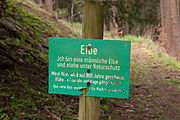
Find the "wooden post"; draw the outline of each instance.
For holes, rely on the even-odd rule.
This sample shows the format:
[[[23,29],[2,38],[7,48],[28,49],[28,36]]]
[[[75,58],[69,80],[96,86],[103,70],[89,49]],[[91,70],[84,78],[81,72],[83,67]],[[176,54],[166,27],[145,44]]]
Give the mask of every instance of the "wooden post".
[[[97,39],[103,39],[104,21],[104,10],[102,6],[97,2],[93,1],[87,1],[84,6],[83,11],[83,23],[82,38]],[[79,120],[99,120],[100,118],[100,98],[93,97],[89,97],[85,96],[87,93],[89,89],[89,86],[87,86],[87,88],[82,91],[84,92],[81,96],[80,94],[79,109]]]

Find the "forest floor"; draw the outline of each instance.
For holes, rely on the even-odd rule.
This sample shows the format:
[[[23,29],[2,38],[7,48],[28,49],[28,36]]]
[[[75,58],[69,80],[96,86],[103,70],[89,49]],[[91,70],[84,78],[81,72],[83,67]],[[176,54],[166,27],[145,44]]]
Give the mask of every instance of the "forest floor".
[[[6,3],[11,0],[0,1],[0,69],[0,119],[26,119],[73,120],[78,119],[78,103],[79,101],[77,96],[59,95],[52,95],[47,93],[48,79],[48,36],[58,36],[63,37],[78,38],[79,35],[77,34],[65,25],[54,19],[52,15],[35,8],[27,4],[17,2],[16,6],[14,2]],[[130,99],[123,99],[101,98],[101,115],[100,113],[101,120],[180,120],[180,63],[173,58],[167,55],[162,47],[151,41],[131,36],[127,36],[123,38],[132,41],[131,52]],[[36,17],[28,12],[29,15],[22,14],[19,12],[27,13],[24,9],[22,12],[22,7],[39,17]],[[60,28],[60,32],[56,29]],[[45,22],[44,20],[49,20]]]
[[[138,120],[139,119],[155,119],[172,120],[176,120],[180,119],[180,113],[179,115],[180,109],[180,73],[179,64],[178,67],[174,64],[177,63],[171,59],[167,58],[169,57],[164,57],[165,54],[163,53],[159,47],[157,47],[145,44],[140,44],[136,42],[132,44],[131,65],[131,77],[130,81],[131,83],[130,94],[130,98],[128,101],[129,107],[130,108],[126,107],[124,114],[128,118],[132,119],[135,113],[136,115],[134,116],[139,116]]]

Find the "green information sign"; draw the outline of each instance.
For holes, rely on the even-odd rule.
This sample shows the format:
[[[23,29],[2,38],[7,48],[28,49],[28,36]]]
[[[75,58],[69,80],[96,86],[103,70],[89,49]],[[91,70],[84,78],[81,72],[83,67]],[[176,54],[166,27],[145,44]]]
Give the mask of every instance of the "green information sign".
[[[49,38],[49,93],[54,94],[78,95],[83,94],[79,90],[87,87],[87,82],[90,86],[87,96],[102,97],[120,98],[124,98],[129,99],[129,88],[130,66],[130,55],[131,43],[130,41],[110,40],[81,39],[61,38]]]

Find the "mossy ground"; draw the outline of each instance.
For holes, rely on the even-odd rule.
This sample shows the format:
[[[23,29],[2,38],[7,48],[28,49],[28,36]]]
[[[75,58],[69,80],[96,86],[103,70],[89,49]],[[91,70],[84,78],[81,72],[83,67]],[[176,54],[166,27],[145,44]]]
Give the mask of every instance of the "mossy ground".
[[[61,32],[59,28],[53,23],[47,20],[46,21],[39,17],[35,14],[30,12],[26,9],[22,3],[17,3],[13,1],[9,0],[4,0],[0,2],[0,52],[3,54],[0,54],[0,68],[1,66],[0,75],[1,82],[0,87],[0,119],[11,119],[15,120],[26,119],[54,119],[57,117],[62,117],[62,119],[69,119],[73,118],[68,114],[73,114],[65,104],[65,102],[60,102],[65,99],[61,96],[47,94],[47,79],[48,49],[48,36],[61,36]]]

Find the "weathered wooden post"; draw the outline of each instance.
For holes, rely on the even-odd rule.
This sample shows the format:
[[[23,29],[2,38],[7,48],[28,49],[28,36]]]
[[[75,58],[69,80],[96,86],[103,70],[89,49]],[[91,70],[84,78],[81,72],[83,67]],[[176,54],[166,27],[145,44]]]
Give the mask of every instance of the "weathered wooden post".
[[[82,34],[82,38],[97,39],[103,39],[104,21],[104,10],[100,3],[93,1],[87,1],[84,6],[83,13],[83,25]],[[89,88],[88,88],[84,90],[84,95],[83,93],[80,97],[79,108],[79,120],[99,120],[100,118],[100,98],[94,97],[89,97],[85,96],[87,93]]]

